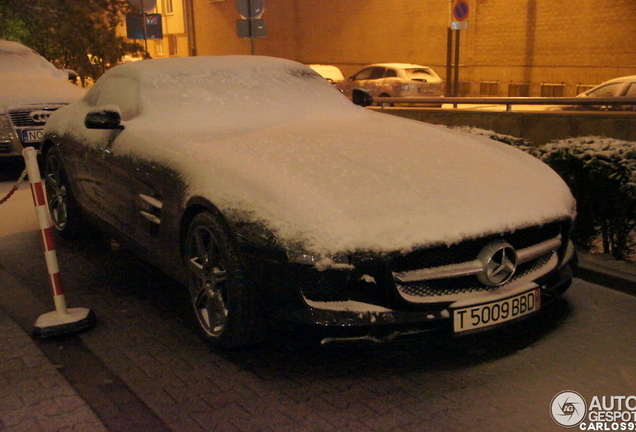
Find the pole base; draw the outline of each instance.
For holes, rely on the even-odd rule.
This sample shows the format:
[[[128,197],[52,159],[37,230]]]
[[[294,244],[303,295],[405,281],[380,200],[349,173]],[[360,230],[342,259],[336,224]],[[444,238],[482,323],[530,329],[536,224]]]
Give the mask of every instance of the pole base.
[[[41,315],[36,321],[33,331],[33,335],[37,337],[44,338],[82,332],[93,327],[96,321],[96,317],[90,309],[84,308],[71,308],[67,310],[67,315],[54,311]]]

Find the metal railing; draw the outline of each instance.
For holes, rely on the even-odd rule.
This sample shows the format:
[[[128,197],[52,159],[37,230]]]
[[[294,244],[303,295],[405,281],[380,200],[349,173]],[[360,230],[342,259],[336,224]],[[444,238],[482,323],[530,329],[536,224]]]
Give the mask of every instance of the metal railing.
[[[636,111],[636,98],[622,98],[618,97],[606,98],[570,97],[459,97],[404,97],[400,98],[390,97],[374,97],[373,102],[383,107],[392,104],[418,104],[429,105],[452,104],[455,109],[462,105],[504,105],[507,111],[512,111],[511,107],[515,105],[543,105],[566,106],[578,105],[583,106],[595,106],[610,107],[620,105],[631,105]]]

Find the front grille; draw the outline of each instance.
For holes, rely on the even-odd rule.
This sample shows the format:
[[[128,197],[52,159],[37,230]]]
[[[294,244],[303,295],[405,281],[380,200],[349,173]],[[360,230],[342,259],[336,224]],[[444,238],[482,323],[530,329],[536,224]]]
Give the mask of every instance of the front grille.
[[[512,278],[507,285],[530,275],[535,278],[545,275],[555,268],[559,260],[562,245],[567,243],[568,221],[562,221],[464,241],[450,246],[438,246],[417,250],[407,254],[397,254],[388,256],[358,255],[350,257],[355,272],[319,272],[314,269],[307,269],[306,276],[297,278],[303,295],[308,300],[327,302],[354,300],[389,307],[398,299],[398,303],[408,302],[415,308],[418,304],[443,303],[459,300],[463,295],[500,289],[501,286],[486,285],[478,279],[477,274],[483,271],[483,265],[477,258],[488,245],[506,242],[517,251],[519,261]],[[448,273],[444,271],[451,267],[461,270]]]
[[[63,105],[52,105],[42,106],[14,109],[9,111],[9,114],[14,127],[41,127],[45,124],[46,120],[35,120],[31,117],[33,112],[42,111],[42,112],[51,113]]]
[[[567,231],[563,221],[549,224],[531,227],[510,232],[467,241],[451,246],[441,246],[415,251],[411,253],[394,257],[392,261],[392,270],[394,274],[423,270],[474,262],[482,250],[488,245],[498,240],[502,240],[510,244],[518,252],[550,241],[555,244],[562,244],[564,240],[563,233]],[[443,301],[452,301],[464,294],[495,290],[501,287],[486,285],[480,282],[475,274],[451,276],[446,275],[431,279],[411,281],[396,280],[396,288],[403,298],[414,303],[435,301],[444,297]],[[549,250],[518,265],[512,279],[507,284],[516,281],[531,273],[543,269],[545,273],[553,268],[558,259],[558,250]]]
[[[465,262],[474,260],[482,249],[490,243],[498,239],[504,239],[517,250],[523,249],[558,236],[562,230],[562,221],[548,224],[521,229],[508,233],[500,234],[463,242],[452,246],[441,246],[414,251],[408,254],[395,257],[392,263],[392,272],[399,272],[438,267],[451,264]]]
[[[488,286],[480,283],[475,276],[463,276],[465,277],[448,278],[422,281],[407,283],[398,283],[397,287],[400,292],[408,296],[419,297],[452,296],[453,295],[489,291],[500,288],[497,286]],[[514,276],[509,283],[513,282],[530,273],[546,265],[554,255],[554,252],[542,256],[536,259],[518,266]]]

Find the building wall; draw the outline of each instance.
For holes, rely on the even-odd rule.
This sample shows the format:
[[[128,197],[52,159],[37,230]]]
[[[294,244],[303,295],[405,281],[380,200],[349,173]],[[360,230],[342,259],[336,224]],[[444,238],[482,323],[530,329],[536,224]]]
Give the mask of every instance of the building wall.
[[[468,30],[461,30],[460,61],[460,79],[472,95],[479,94],[482,81],[496,83],[497,95],[507,96],[511,83],[529,83],[530,95],[540,95],[542,83],[557,84],[564,96],[573,96],[581,86],[594,85],[616,76],[636,74],[636,45],[630,41],[636,30],[636,0],[581,0],[577,2],[546,0],[467,0],[469,5]],[[255,54],[284,57],[307,63],[333,64],[339,66],[345,75],[351,74],[364,65],[377,62],[408,62],[430,65],[443,77],[446,72],[447,31],[450,14],[450,0],[270,0],[266,0],[264,17],[269,36],[255,41]],[[236,38],[236,21],[239,17],[234,0],[192,0],[195,20],[196,45],[198,55],[247,54],[251,52],[250,40]]]

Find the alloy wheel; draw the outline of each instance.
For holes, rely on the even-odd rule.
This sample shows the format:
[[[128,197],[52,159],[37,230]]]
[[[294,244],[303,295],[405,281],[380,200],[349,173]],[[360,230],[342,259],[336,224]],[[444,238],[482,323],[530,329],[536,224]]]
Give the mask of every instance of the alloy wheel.
[[[188,261],[188,268],[190,272],[190,289],[191,299],[199,324],[205,333],[211,337],[220,337],[226,327],[228,315],[228,308],[226,303],[227,295],[227,265],[224,260],[221,249],[212,230],[204,225],[198,225],[191,233]]]

